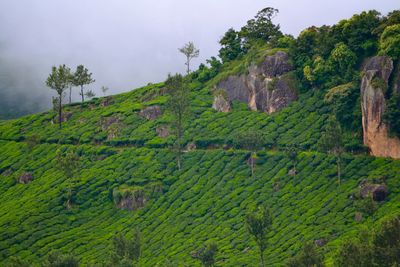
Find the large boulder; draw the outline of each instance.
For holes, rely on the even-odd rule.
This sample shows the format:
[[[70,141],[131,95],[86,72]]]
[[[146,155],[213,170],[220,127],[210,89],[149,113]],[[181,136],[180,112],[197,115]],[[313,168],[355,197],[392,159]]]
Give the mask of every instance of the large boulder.
[[[282,51],[278,51],[273,55],[267,56],[260,65],[251,65],[245,74],[229,76],[217,84],[217,89],[225,91],[228,98],[224,99],[228,102],[235,100],[246,102],[251,110],[257,110],[272,113],[280,110],[287,106],[293,101],[297,100],[296,80],[292,72],[293,67],[290,63],[287,53]],[[218,94],[215,98],[214,103],[221,100]]]
[[[379,201],[377,202],[383,201],[385,200],[388,194],[388,189],[386,185],[382,184],[377,184],[365,183],[360,186],[360,194],[362,198],[372,197],[374,201]]]
[[[156,105],[154,106],[149,106],[141,110],[139,113],[140,116],[147,119],[148,120],[154,120],[161,116],[162,114],[160,106]]]
[[[230,100],[227,100],[225,96],[221,94],[217,95],[215,95],[214,100],[212,107],[214,109],[219,112],[230,112],[231,110],[231,105],[229,101]]]
[[[364,144],[369,147],[372,155],[385,157],[400,158],[400,139],[395,137],[390,137],[388,131],[388,127],[383,120],[383,115],[385,111],[386,105],[385,93],[389,86],[389,79],[393,73],[393,62],[389,57],[381,56],[369,58],[364,65],[361,86],[361,97],[362,119]],[[395,77],[396,82],[400,77]]]
[[[65,111],[63,112],[62,113],[61,120],[62,122],[66,122],[70,120],[71,119],[73,114],[72,112]],[[58,114],[54,117],[53,122],[54,124],[59,123],[59,118]]]
[[[120,133],[123,128],[123,124],[118,116],[109,116],[111,117],[106,117],[101,119],[100,121],[100,125],[103,131],[107,133],[107,140],[111,140],[117,137]]]
[[[140,187],[131,187],[133,188],[115,189],[114,188],[113,194],[114,202],[117,208],[120,209],[129,210],[131,211],[139,209],[139,208],[144,207],[148,200],[148,198],[144,189]]]
[[[156,132],[158,136],[164,138],[169,136],[170,135],[170,131],[168,126],[166,125],[161,125],[156,128]]]
[[[27,184],[31,182],[33,180],[33,176],[32,173],[26,172],[22,174],[19,177],[19,183],[23,184]]]

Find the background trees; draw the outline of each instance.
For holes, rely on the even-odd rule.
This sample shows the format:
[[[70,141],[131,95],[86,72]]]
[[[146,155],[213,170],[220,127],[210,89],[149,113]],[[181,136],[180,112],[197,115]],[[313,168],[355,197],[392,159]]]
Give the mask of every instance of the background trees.
[[[244,54],[244,49],[242,46],[242,39],[240,36],[239,32],[236,31],[232,28],[230,28],[219,42],[221,46],[221,48],[219,51],[219,57],[221,58],[222,62],[228,62],[234,60]]]
[[[80,87],[80,93],[82,100],[82,102],[83,104],[85,95],[84,90],[84,86],[92,83],[96,81],[93,79],[92,78],[92,73],[89,72],[87,68],[84,67],[84,65],[78,65],[74,74],[74,85]]]
[[[186,56],[186,61],[185,65],[187,66],[187,74],[191,73],[190,72],[190,63],[193,58],[197,58],[199,56],[200,50],[196,48],[193,42],[190,42],[186,44],[183,46],[184,47],[177,49]]]
[[[217,244],[213,241],[209,241],[211,242],[208,242],[200,249],[196,252],[196,256],[195,257],[201,262],[203,266],[207,267],[211,267],[215,265],[215,257],[218,251],[218,249]]]
[[[321,267],[325,266],[323,262],[323,257],[317,250],[316,246],[313,242],[309,242],[305,244],[304,245],[300,253],[291,259],[289,261],[287,265],[285,266],[290,267]]]
[[[331,116],[328,120],[327,124],[319,142],[319,145],[322,150],[331,154],[336,157],[337,169],[338,183],[341,184],[341,165],[342,155],[344,151],[343,145],[342,130],[338,122],[335,117],[336,116]]]
[[[134,266],[133,263],[137,263],[141,257],[142,251],[142,235],[139,229],[135,228],[131,235],[127,237],[121,234],[118,234],[114,236],[112,241],[113,245],[113,250],[111,254],[111,262],[112,266]]]
[[[78,267],[79,265],[79,261],[73,255],[65,254],[60,253],[62,252],[54,251],[56,252],[51,252],[48,256],[47,260],[43,265],[43,266],[48,267]]]
[[[105,96],[107,92],[109,89],[108,87],[104,86],[102,86],[101,89],[102,92],[104,96]]]
[[[58,68],[54,66],[52,67],[52,71],[46,81],[46,85],[57,92],[58,96],[58,108],[59,122],[59,126],[61,129],[62,117],[62,101],[63,95],[66,89],[68,88],[70,79],[70,69],[64,64],[65,65],[60,65]]]
[[[400,58],[400,24],[396,24],[391,26],[386,27],[381,36],[379,46],[381,55],[382,54],[387,55],[391,57],[396,60],[396,59]]]
[[[378,228],[371,231],[371,229],[361,231],[358,237],[344,242],[338,251],[335,261],[335,265],[342,267],[375,266],[397,266],[400,261],[400,216],[395,216],[384,220]]]
[[[269,208],[260,206],[255,210],[248,213],[245,218],[246,227],[248,231],[254,238],[256,242],[259,249],[260,255],[261,263],[263,267],[265,266],[264,252],[267,247],[267,234],[271,231],[272,221],[272,216],[271,212]]]
[[[57,154],[57,163],[58,167],[63,173],[67,179],[67,188],[63,191],[65,191],[64,196],[65,201],[64,205],[65,205],[67,209],[71,209],[74,202],[74,183],[73,178],[75,174],[79,168],[80,164],[80,158],[74,150],[66,151],[59,150]]]
[[[272,21],[274,17],[280,10],[270,7],[268,7],[263,9],[256,14],[255,18],[248,21],[246,25],[242,28],[240,32],[240,36],[242,37],[244,42],[244,46],[247,47],[253,42],[260,40],[267,42],[274,38],[278,38],[278,37],[282,36],[279,25],[275,25]]]

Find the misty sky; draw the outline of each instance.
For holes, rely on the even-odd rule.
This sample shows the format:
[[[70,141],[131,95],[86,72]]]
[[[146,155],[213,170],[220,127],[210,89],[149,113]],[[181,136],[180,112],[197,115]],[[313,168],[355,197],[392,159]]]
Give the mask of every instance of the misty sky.
[[[276,0],[272,1],[250,0],[141,0],[9,0],[0,0],[0,65],[2,78],[13,79],[7,89],[0,89],[16,92],[29,92],[26,102],[43,95],[47,105],[50,90],[45,87],[44,82],[52,65],[66,64],[74,68],[78,64],[85,64],[93,73],[96,83],[90,87],[100,95],[99,88],[103,85],[110,87],[110,94],[130,90],[148,83],[164,80],[169,72],[185,72],[184,58],[176,49],[189,41],[193,41],[200,49],[200,57],[194,61],[196,65],[217,54],[219,48],[218,41],[229,27],[239,29],[262,8],[270,6],[281,10],[275,21],[281,25],[282,31],[296,36],[303,29],[312,25],[332,24],[364,10],[375,9],[385,14],[389,11],[400,8],[400,0],[337,0],[333,1],[299,0]],[[13,73],[17,73],[17,77],[11,77]]]

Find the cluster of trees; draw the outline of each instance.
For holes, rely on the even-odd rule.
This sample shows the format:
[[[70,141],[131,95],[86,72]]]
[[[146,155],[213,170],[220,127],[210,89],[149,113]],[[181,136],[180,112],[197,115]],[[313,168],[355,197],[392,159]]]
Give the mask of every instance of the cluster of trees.
[[[362,230],[357,238],[350,239],[341,244],[334,258],[334,266],[344,267],[377,266],[398,266],[400,262],[400,216],[395,216],[395,217],[387,219],[377,228],[372,230],[368,229]],[[287,263],[287,267],[303,267],[314,266],[321,267],[325,266],[323,256],[314,243],[306,243],[301,251]]]
[[[92,83],[96,81],[92,77],[92,73],[89,72],[87,68],[82,65],[77,66],[76,71],[72,72],[70,68],[63,64],[58,67],[54,66],[46,81],[46,85],[50,88],[56,91],[58,96],[56,100],[59,118],[59,126],[61,129],[62,119],[62,100],[68,88],[69,90],[69,104],[72,100],[72,87],[80,87],[80,93],[83,103],[86,95],[89,99],[95,96],[94,92],[91,89],[84,93],[84,86]]]
[[[240,31],[236,31],[232,28],[228,30],[219,42],[221,46],[219,52],[219,56],[223,63],[237,59],[247,53],[251,47],[261,42],[277,42],[277,40],[283,36],[282,32],[280,30],[280,26],[273,23],[272,19],[278,14],[279,10],[271,7],[267,7],[258,12],[254,18],[248,21],[246,25],[242,27]]]

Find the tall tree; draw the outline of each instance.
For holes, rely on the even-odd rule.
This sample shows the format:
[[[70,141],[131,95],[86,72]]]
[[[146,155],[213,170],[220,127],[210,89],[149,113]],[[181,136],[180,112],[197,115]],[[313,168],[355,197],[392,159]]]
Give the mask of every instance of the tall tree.
[[[172,120],[171,125],[174,130],[176,139],[175,143],[175,147],[177,154],[177,161],[178,169],[182,168],[181,167],[182,143],[182,139],[184,134],[186,121],[190,114],[190,93],[187,85],[184,79],[181,74],[177,74],[173,76],[169,75],[169,76],[166,82],[166,86],[169,96],[166,106],[168,111],[171,115]]]
[[[92,83],[96,81],[93,79],[92,78],[92,73],[89,73],[88,69],[83,66],[84,65],[79,65],[76,70],[74,74],[75,78],[74,79],[74,85],[80,87],[80,94],[82,99],[82,103],[84,102],[85,96],[84,90],[84,86]]]
[[[242,40],[240,36],[239,37],[239,32],[236,31],[232,28],[230,28],[219,42],[221,46],[221,48],[219,51],[219,56],[224,63],[227,62],[231,61],[239,57],[243,54],[244,54],[244,50],[242,46]]]
[[[262,267],[265,267],[265,262],[264,253],[267,247],[267,234],[271,231],[272,221],[272,215],[270,209],[266,207],[259,207],[255,210],[247,214],[245,219],[246,227],[248,231],[254,238],[256,242],[259,249]]]
[[[68,79],[69,95],[69,103],[73,102],[72,101],[72,87],[74,86],[75,76],[73,72],[69,71],[68,75]]]
[[[67,187],[65,191],[65,195],[64,197],[65,203],[64,203],[67,209],[71,209],[74,201],[74,183],[73,178],[79,168],[80,164],[80,158],[75,151],[65,151],[59,150],[57,153],[57,160],[58,168],[62,171],[65,176],[67,180]]]
[[[240,32],[240,36],[244,38],[245,46],[249,46],[250,43],[254,41],[261,40],[268,42],[273,38],[276,38],[282,36],[279,25],[275,25],[272,20],[277,13],[279,13],[279,10],[271,7],[267,7],[258,12],[254,19],[249,20],[246,26],[242,27]]]
[[[184,47],[177,49],[186,56],[186,61],[185,65],[187,66],[187,74],[191,73],[190,72],[190,63],[193,58],[197,58],[199,56],[200,50],[196,48],[193,42],[190,42],[186,44],[183,46]]]
[[[69,77],[70,69],[64,64],[65,65],[60,65],[58,68],[54,66],[52,67],[52,71],[48,77],[46,81],[46,85],[57,92],[58,96],[58,108],[59,122],[59,126],[61,129],[62,119],[62,101],[63,95],[65,91],[68,87],[69,82]]]
[[[319,142],[319,146],[322,150],[335,156],[336,157],[337,169],[338,183],[340,186],[341,180],[341,167],[342,155],[344,151],[343,143],[342,130],[335,116],[331,116],[328,120],[327,124]]]

